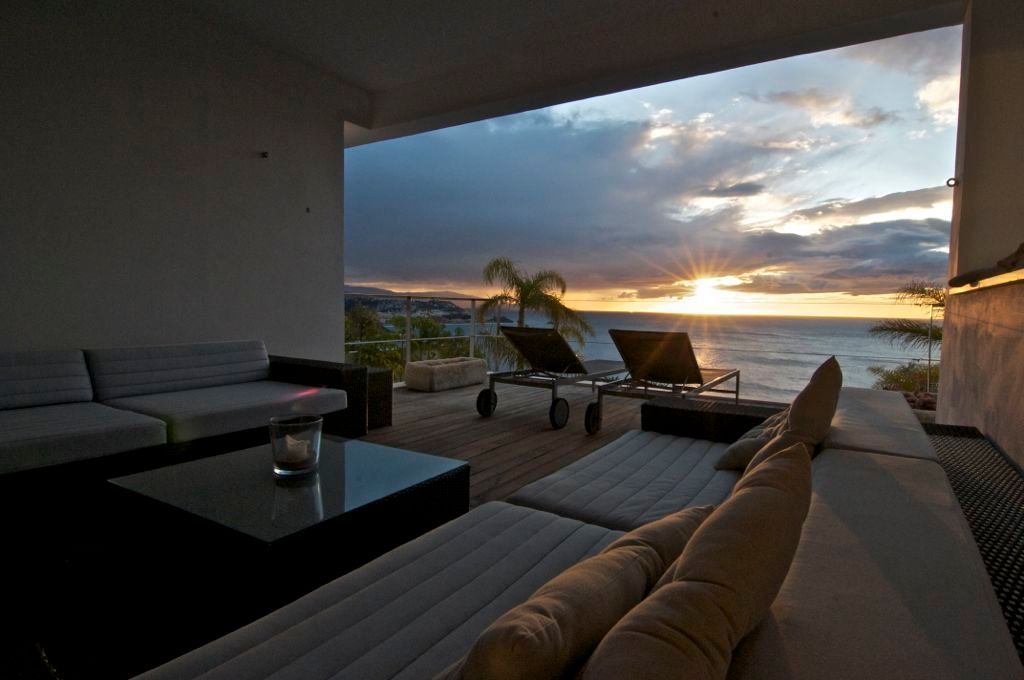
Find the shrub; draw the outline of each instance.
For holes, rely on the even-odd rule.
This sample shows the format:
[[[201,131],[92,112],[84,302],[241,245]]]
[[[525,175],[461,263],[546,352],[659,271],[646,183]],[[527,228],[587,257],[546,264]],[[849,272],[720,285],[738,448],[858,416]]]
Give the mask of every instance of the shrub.
[[[876,389],[910,392],[925,392],[928,388],[928,367],[925,363],[911,362],[891,368],[880,366],[872,366],[867,369],[877,378],[873,386]],[[931,368],[931,392],[937,391],[939,379],[939,364],[933,364]]]

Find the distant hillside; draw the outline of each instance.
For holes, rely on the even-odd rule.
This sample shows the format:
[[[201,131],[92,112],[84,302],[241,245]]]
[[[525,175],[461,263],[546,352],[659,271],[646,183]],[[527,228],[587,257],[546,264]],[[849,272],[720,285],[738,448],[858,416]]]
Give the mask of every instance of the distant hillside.
[[[465,293],[450,291],[423,291],[407,292],[395,291],[381,288],[365,286],[346,285],[344,289],[346,294],[375,295],[412,295],[416,296],[469,298],[474,296]],[[456,302],[461,306],[469,307],[469,301],[465,302]]]
[[[403,295],[449,297],[471,297],[467,294],[451,291],[433,291],[399,292],[381,288],[365,286],[346,285],[344,290],[346,294],[345,303],[346,311],[360,305],[374,309],[383,315],[405,314],[405,300],[375,296]],[[471,317],[469,313],[470,302],[430,299],[412,299],[412,313],[416,316],[429,316],[443,322],[452,322],[469,321]],[[504,316],[501,321],[505,323],[511,321]]]

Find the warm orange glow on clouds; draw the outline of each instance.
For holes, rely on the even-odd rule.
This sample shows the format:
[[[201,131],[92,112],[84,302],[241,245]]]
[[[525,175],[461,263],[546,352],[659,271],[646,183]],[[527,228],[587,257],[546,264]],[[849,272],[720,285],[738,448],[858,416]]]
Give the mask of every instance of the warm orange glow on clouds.
[[[594,311],[707,315],[739,315],[880,318],[928,318],[928,309],[904,303],[896,303],[892,294],[854,295],[847,293],[809,293],[777,294],[730,291],[728,286],[742,283],[742,278],[724,277],[700,279],[692,283],[692,293],[684,296],[670,296],[641,299],[622,297],[622,290],[603,289],[583,290],[571,288],[564,300],[567,305],[577,310]],[[436,296],[451,287],[442,285],[428,289],[407,290],[392,282],[375,282],[375,286],[411,293],[428,293]],[[486,297],[499,291],[481,288],[472,290],[464,289],[460,295]]]

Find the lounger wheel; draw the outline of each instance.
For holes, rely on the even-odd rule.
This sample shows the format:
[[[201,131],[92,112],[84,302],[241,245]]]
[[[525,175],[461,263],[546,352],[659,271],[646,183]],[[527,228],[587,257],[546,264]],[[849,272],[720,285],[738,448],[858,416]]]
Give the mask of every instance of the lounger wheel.
[[[551,424],[554,429],[562,429],[568,422],[570,408],[567,400],[563,398],[558,398],[553,401],[549,410],[549,419]]]
[[[488,417],[492,415],[497,405],[497,395],[495,391],[486,387],[478,395],[476,403],[476,407],[479,414],[484,417]]]
[[[588,434],[595,434],[600,431],[602,424],[602,416],[600,406],[598,402],[592,402],[586,407],[585,418],[585,428]]]

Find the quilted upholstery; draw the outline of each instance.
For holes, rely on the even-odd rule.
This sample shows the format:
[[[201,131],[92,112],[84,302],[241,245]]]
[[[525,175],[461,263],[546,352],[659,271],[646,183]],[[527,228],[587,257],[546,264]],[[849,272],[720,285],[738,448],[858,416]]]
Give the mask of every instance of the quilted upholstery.
[[[92,387],[82,351],[78,350],[61,351],[32,351],[0,353],[0,409],[22,408],[45,405],[91,401],[93,397]]]
[[[95,349],[85,351],[97,400],[104,402],[117,398],[248,382],[267,379],[269,375],[269,360],[263,341],[235,341],[162,346]]]
[[[143,415],[120,410],[92,402],[83,402],[18,409],[0,410],[0,474],[92,458],[165,443],[166,439],[165,425],[162,421]]]
[[[347,394],[342,390],[311,387],[297,384],[268,381],[251,382],[135,396],[109,400],[108,405],[149,415],[167,422],[169,442],[182,442],[265,426],[272,416],[294,413],[315,413],[320,415],[344,409],[347,404]]]
[[[734,471],[716,470],[714,466],[727,444],[644,431],[630,431],[620,438],[557,472],[524,487],[509,498],[510,502],[617,529],[628,530],[692,505],[718,504],[728,496],[741,473]]]
[[[485,627],[572,564],[601,550],[621,533],[542,512],[498,502],[485,504],[245,627],[141,676],[146,680],[180,680],[186,678],[245,680],[261,678],[316,680],[430,679],[462,656]]]

